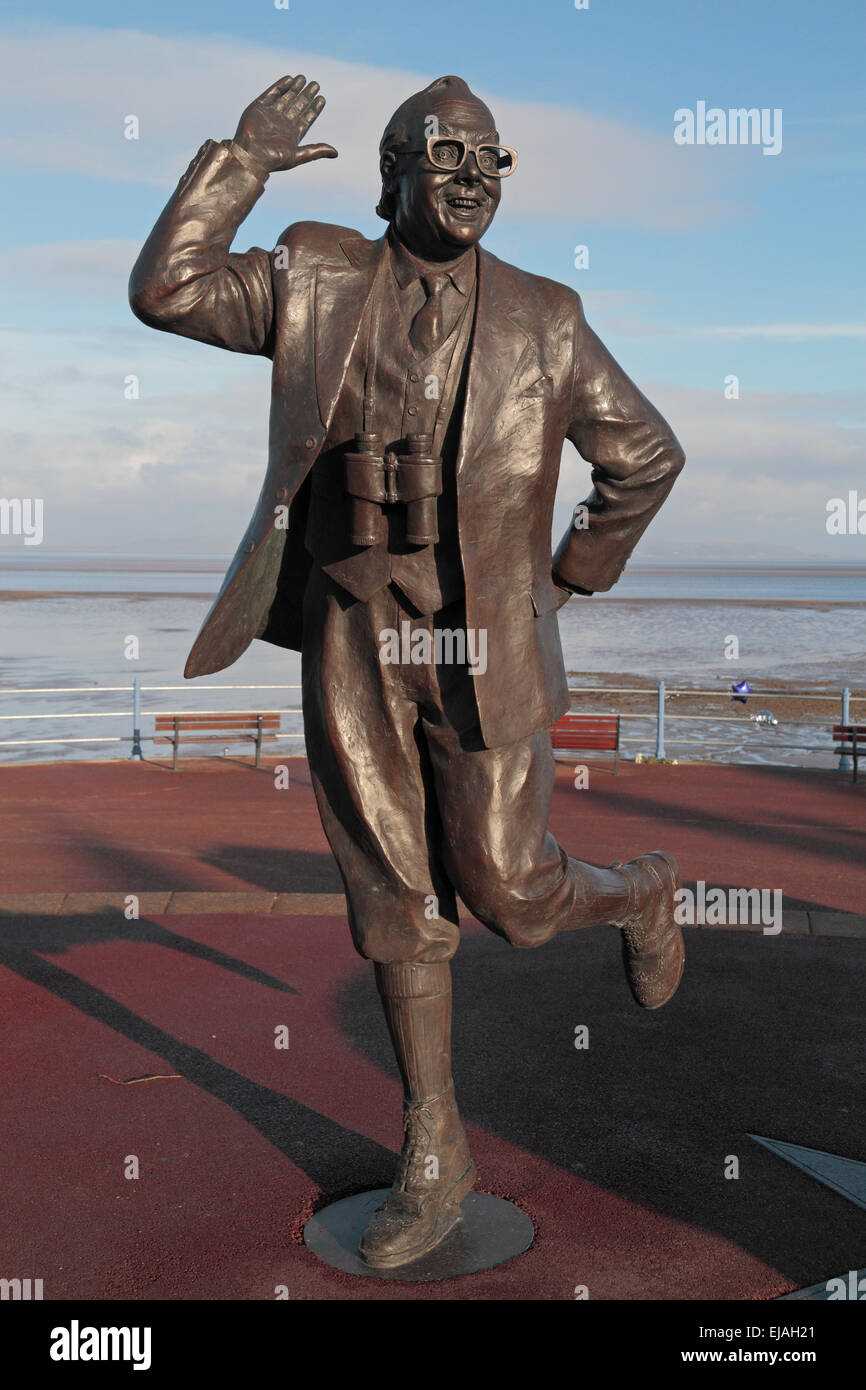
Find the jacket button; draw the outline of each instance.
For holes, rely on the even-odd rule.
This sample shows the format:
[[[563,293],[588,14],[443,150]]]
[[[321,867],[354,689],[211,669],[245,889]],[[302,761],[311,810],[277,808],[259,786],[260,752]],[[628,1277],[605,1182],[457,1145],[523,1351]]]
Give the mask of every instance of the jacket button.
[[[309,436],[305,441],[305,446],[308,450],[314,448],[316,444],[316,440],[314,436]]]
[[[287,496],[287,488],[281,487],[276,490],[276,500],[284,500]]]
[[[413,406],[409,406],[407,412],[411,416],[415,416],[417,413],[417,407]]]

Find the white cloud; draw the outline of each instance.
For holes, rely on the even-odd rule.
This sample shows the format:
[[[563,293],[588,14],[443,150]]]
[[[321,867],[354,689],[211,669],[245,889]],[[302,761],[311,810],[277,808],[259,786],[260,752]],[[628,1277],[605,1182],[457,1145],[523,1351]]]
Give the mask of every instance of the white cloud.
[[[605,334],[635,337],[658,337],[682,339],[716,339],[721,341],[768,340],[783,342],[866,338],[866,323],[849,322],[823,323],[794,323],[721,325],[658,323],[640,312],[656,302],[656,296],[648,293],[621,291],[594,291],[582,295],[588,316],[605,317]]]
[[[839,558],[839,544],[825,532],[827,498],[845,495],[850,488],[863,490],[864,429],[845,427],[840,421],[853,412],[856,403],[848,396],[755,395],[746,400],[726,401],[720,392],[640,383],[642,389],[671,423],[687,455],[686,466],[658,517],[654,520],[637,553],[645,557],[672,542],[706,546],[707,557],[736,543],[762,554],[762,547]],[[588,492],[588,467],[569,447],[564,456],[557,503],[557,527],[566,527],[574,504]]]
[[[114,333],[33,333],[24,357],[15,334],[0,339],[9,394],[4,398],[3,495],[45,498],[46,547],[61,550],[127,545],[131,552],[232,552],[255,502],[266,467],[269,365],[260,359],[213,352],[172,336],[152,334],[134,324]],[[727,402],[720,393],[641,381],[640,385],[673,426],[687,453],[687,467],[639,550],[643,556],[684,537],[712,552],[721,545],[751,544],[757,554],[766,545],[837,557],[839,548],[825,532],[826,500],[862,486],[863,430],[842,423],[855,417],[855,401],[848,396],[756,395]],[[569,447],[565,450],[556,526],[564,530],[574,503],[587,494],[590,468]],[[141,375],[141,400],[123,400],[123,378],[129,370]]]
[[[4,249],[0,250],[0,275],[10,294],[25,288],[28,292],[41,286],[54,292],[59,288],[66,295],[98,296],[115,299],[124,294],[129,275],[140,248],[140,243],[130,239],[115,238],[72,242],[64,241]]]
[[[8,31],[4,38],[0,88],[0,160],[9,168],[55,171],[172,188],[202,140],[232,136],[239,114],[251,99],[283,73],[302,71],[319,82],[329,105],[307,139],[329,141],[339,150],[339,160],[315,163],[271,181],[268,197],[287,206],[306,196],[359,198],[369,210],[378,191],[378,139],[398,99],[426,85],[436,74],[357,64],[228,37],[166,37],[135,31],[51,26]],[[598,220],[676,232],[729,212],[732,174],[717,160],[710,168],[699,150],[674,145],[672,138],[562,105],[518,101],[495,92],[480,92],[495,112],[502,138],[520,149],[520,168],[503,192],[510,210],[522,216],[567,219],[580,225]],[[125,140],[122,121],[131,113],[140,119],[140,139]]]
[[[671,330],[680,333],[689,333],[694,336],[709,337],[724,339],[746,339],[753,338],[789,341],[801,341],[811,339],[866,338],[866,323],[812,323],[808,324],[778,324],[728,325],[705,326]]]

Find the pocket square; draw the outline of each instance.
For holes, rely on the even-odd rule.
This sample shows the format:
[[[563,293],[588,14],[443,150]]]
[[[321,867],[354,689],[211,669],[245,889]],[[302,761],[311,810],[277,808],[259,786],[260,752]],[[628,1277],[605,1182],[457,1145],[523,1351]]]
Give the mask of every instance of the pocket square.
[[[530,386],[518,394],[517,399],[520,400],[541,398],[550,396],[553,391],[553,377],[550,375],[542,375],[532,382]]]

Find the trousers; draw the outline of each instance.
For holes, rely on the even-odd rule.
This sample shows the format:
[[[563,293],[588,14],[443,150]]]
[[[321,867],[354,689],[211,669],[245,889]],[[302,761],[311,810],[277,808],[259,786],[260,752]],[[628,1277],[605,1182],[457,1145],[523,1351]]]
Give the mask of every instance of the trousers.
[[[547,828],[555,777],[555,763],[547,728],[502,748],[484,748],[477,719],[469,657],[459,661],[459,644],[436,643],[436,633],[466,631],[463,600],[433,615],[420,615],[393,585],[382,589],[365,602],[356,600],[314,565],[304,596],[302,695],[308,761],[321,820],[344,882],[352,940],[360,956],[381,964],[410,963],[433,964],[451,959],[459,944],[458,894],[470,912],[492,931],[518,948],[538,947],[560,931],[612,920],[612,912],[623,907],[622,884],[616,875],[569,857]]]

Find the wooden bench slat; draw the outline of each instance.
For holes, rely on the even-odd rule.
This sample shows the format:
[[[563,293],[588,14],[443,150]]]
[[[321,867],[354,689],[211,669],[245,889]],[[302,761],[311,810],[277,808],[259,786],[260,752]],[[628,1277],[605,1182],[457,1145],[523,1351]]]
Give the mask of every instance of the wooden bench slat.
[[[563,728],[552,727],[551,732],[552,736],[558,738],[576,738],[589,735],[611,738],[616,738],[617,734],[616,726],[599,726],[595,725],[577,728],[571,725]]]
[[[613,751],[616,747],[616,741],[609,738],[587,736],[583,738],[556,739],[553,744],[554,748],[558,750],[566,750],[570,749],[577,750],[592,750]]]
[[[616,737],[617,731],[616,726],[587,725],[579,728],[571,725],[563,727],[553,726],[551,732],[556,737],[574,738],[591,734],[604,737]]]
[[[191,733],[183,737],[183,742],[216,742],[220,743],[233,742],[257,742],[257,735],[252,733],[239,735],[235,737],[223,734],[199,734]],[[175,741],[165,733],[154,736],[154,742],[171,743]],[[277,741],[277,735],[264,733],[262,734],[263,741]]]
[[[258,717],[222,717],[209,716],[177,716],[177,723],[180,728],[215,727],[238,728],[258,728]],[[175,723],[175,716],[167,716],[157,715],[156,720],[156,727],[174,729]],[[263,727],[275,727],[280,721],[280,715],[262,716],[261,722]]]
[[[203,730],[223,730],[227,733],[256,733],[259,727],[256,723],[236,724],[231,725],[218,721],[211,721],[192,725],[180,723],[177,726],[178,732],[182,734],[191,733]],[[171,723],[154,725],[159,732],[173,733],[175,729],[175,724]],[[275,730],[280,726],[278,721],[263,721],[261,728],[265,730]]]
[[[212,715],[205,718],[192,718],[186,719],[182,717],[176,720],[181,726],[194,727],[199,724],[215,723],[228,726],[244,726],[249,725],[256,726],[258,722],[256,718],[248,719],[214,718]],[[161,716],[157,716],[158,722],[173,726],[175,722],[174,718],[165,719]],[[262,723],[274,723],[278,717],[262,719]]]
[[[191,732],[202,730],[225,730],[229,732],[256,732],[259,726],[255,723],[237,724],[227,724],[221,721],[210,721],[198,724],[186,724],[179,722],[177,726],[180,733]],[[154,726],[161,732],[173,732],[175,728],[174,723]],[[263,722],[261,727],[265,730],[278,728],[278,722]]]
[[[616,737],[617,731],[616,726],[607,726],[591,725],[580,727],[571,725],[564,727],[553,726],[551,730],[552,735],[558,737],[576,738],[591,734],[606,737]]]
[[[553,727],[568,726],[580,726],[593,723],[604,724],[611,726],[615,726],[620,716],[596,715],[586,715],[566,714],[559,719]]]
[[[593,722],[582,725],[578,725],[571,723],[564,725],[556,725],[552,726],[552,731],[558,733],[563,733],[578,734],[584,732],[600,732],[615,735],[617,727],[616,724],[602,724]]]

